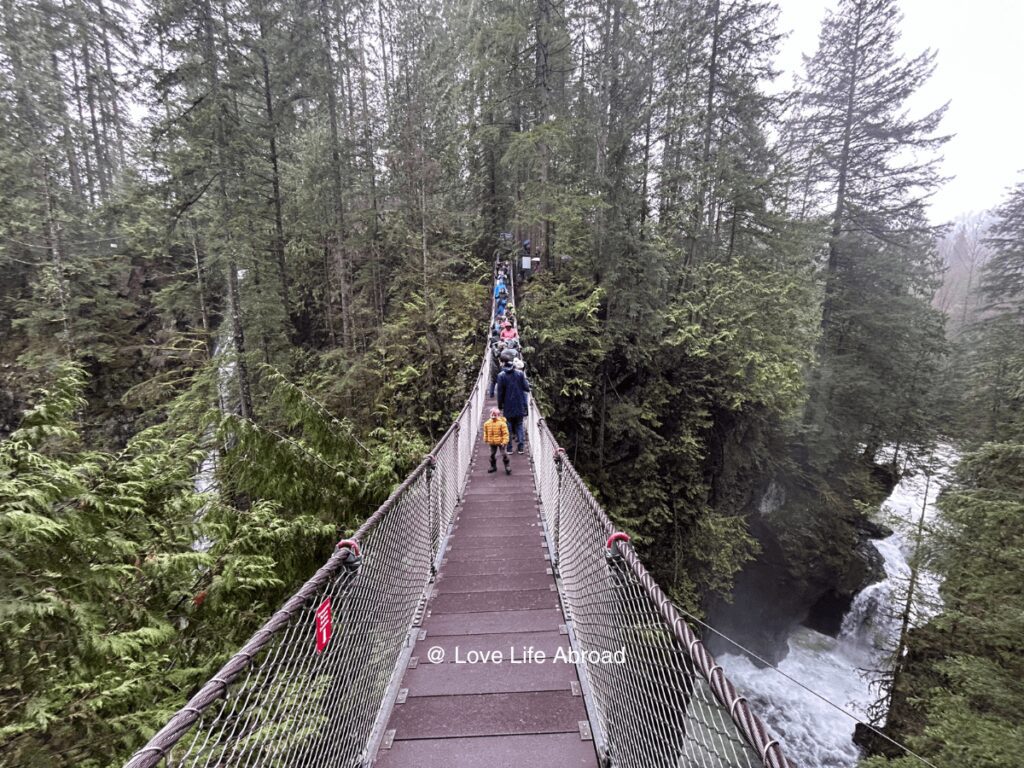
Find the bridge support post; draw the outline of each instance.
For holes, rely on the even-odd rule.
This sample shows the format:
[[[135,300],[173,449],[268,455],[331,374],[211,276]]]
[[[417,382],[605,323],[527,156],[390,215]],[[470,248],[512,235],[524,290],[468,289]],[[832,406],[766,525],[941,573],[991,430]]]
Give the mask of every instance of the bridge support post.
[[[554,457],[557,476],[557,482],[555,510],[553,529],[553,537],[552,568],[555,574],[558,573],[560,546],[560,514],[561,510],[563,470],[565,454],[564,449],[559,447]]]
[[[464,481],[469,469],[472,453],[472,444],[467,447],[465,465],[463,463],[463,452],[461,428],[461,424],[457,421],[453,425],[456,450],[456,472],[457,470],[456,497],[455,502],[456,506],[462,502],[462,497],[464,489]]]
[[[436,459],[432,454],[427,456],[429,462],[426,468],[425,475],[427,498],[427,514],[431,549],[430,566],[430,581],[434,582],[436,575],[436,564],[440,537],[439,520],[440,515],[433,497],[433,477],[436,466]]]

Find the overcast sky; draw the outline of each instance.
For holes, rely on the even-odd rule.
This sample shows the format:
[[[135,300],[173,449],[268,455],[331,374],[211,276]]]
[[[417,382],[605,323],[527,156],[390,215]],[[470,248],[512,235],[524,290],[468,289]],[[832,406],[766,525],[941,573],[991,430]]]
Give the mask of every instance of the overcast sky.
[[[915,55],[928,47],[938,50],[936,74],[911,104],[922,112],[950,101],[941,132],[957,134],[944,146],[944,174],[953,177],[934,197],[930,214],[936,224],[966,213],[988,209],[1002,201],[1006,189],[1024,178],[1024,0],[899,0],[904,13],[902,44],[906,53]],[[779,31],[792,33],[782,44],[778,67],[788,71],[779,78],[788,85],[791,75],[802,68],[801,54],[814,54],[821,20],[827,9],[836,6],[836,0],[777,0],[781,8]]]

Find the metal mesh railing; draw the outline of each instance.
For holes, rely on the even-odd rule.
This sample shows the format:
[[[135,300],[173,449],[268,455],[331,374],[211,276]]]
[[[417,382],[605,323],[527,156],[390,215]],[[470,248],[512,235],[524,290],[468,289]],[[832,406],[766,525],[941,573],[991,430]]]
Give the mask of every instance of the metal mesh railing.
[[[371,740],[395,671],[440,556],[441,545],[467,481],[474,439],[479,430],[490,369],[490,356],[485,354],[475,385],[461,413],[430,454],[333,556],[199,691],[127,764],[125,768],[148,768],[163,763],[170,768],[223,768],[315,766],[319,768],[363,766],[369,759]]]
[[[644,567],[625,536],[617,532],[554,438],[533,402],[527,418],[531,458],[567,617],[571,623],[590,691],[598,739],[610,765],[625,768],[755,768],[791,768],[780,747],[727,680],[724,673]]]

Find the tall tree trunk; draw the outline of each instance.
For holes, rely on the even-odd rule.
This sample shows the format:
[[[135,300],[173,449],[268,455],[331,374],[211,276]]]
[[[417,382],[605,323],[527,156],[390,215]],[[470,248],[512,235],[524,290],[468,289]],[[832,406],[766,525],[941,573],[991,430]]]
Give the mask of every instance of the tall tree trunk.
[[[698,244],[704,235],[706,240],[707,258],[713,246],[711,231],[712,214],[707,199],[709,195],[711,170],[711,150],[714,130],[715,112],[715,104],[719,75],[720,18],[720,0],[713,0],[712,7],[711,50],[708,68],[708,85],[706,93],[702,151],[701,155],[700,178],[693,222],[693,231],[691,237],[691,244],[686,264],[695,263]]]
[[[83,88],[79,71],[78,60],[73,46],[67,51],[72,70],[74,95],[79,126],[81,130],[85,130],[86,122],[82,94]],[[89,143],[83,139],[81,148],[84,167],[86,192],[90,207],[95,206],[96,202],[96,183],[94,178],[92,162],[89,149]],[[67,13],[66,2],[64,8]]]
[[[653,55],[654,43],[653,35],[650,41],[651,54],[648,59],[649,65],[647,74],[648,78],[648,87],[645,102],[645,119],[642,170],[642,181],[639,226],[639,236],[641,240],[646,239],[646,224],[650,213],[649,196],[649,179],[651,160],[652,123],[654,110],[654,74]]]
[[[101,19],[101,38],[104,54],[106,70],[106,78],[114,128],[117,139],[116,145],[119,168],[124,168],[126,163],[124,121],[120,103],[120,97],[114,66],[108,30],[110,20],[103,0],[96,0]]]
[[[274,219],[274,234],[271,246],[278,272],[283,307],[286,317],[292,317],[289,274],[286,261],[283,211],[277,139],[278,127],[274,104],[268,53],[262,43],[268,38],[264,20],[261,15],[259,22],[261,44],[258,50],[262,68],[262,80],[264,103],[268,129],[268,145],[271,170],[271,188]]]
[[[198,233],[194,221],[189,220],[190,238],[193,252],[201,321],[204,334],[204,341],[207,352],[207,359],[212,359],[214,352],[214,345],[212,335],[210,331],[210,321],[208,307],[206,301],[206,292],[204,272],[198,246]]]
[[[99,195],[101,200],[107,200],[109,188],[109,170],[107,166],[97,110],[96,77],[91,58],[88,27],[84,25],[80,29],[83,72],[86,89],[86,103],[89,114],[89,123],[93,146],[93,155],[96,165],[96,175],[99,186]]]
[[[68,360],[74,359],[75,351],[69,309],[69,286],[67,275],[62,231],[58,217],[51,175],[51,167],[49,159],[44,156],[41,172],[47,223],[46,236],[47,249],[53,269],[62,326],[62,342]]]
[[[57,98],[58,102],[57,106],[61,127],[61,138],[68,167],[69,179],[74,197],[78,200],[84,200],[80,173],[75,146],[63,91],[63,85],[59,62],[56,51],[51,51],[50,59]]]
[[[390,103],[390,88],[391,77],[389,71],[388,47],[387,32],[384,20],[383,4],[383,0],[377,0],[378,30],[378,39],[380,43],[381,55],[381,63],[383,82],[385,110],[389,109]]]
[[[359,76],[361,109],[362,113],[364,162],[369,184],[371,223],[370,227],[372,258],[371,268],[374,291],[374,302],[377,312],[377,318],[380,325],[384,323],[384,290],[382,284],[380,257],[380,220],[374,142],[368,92],[367,71],[363,45],[359,45]]]
[[[855,101],[857,92],[862,25],[863,6],[858,2],[855,20],[855,37],[850,55],[851,63],[847,88],[843,132],[838,173],[836,199],[830,232],[829,249],[821,323],[822,330],[826,331],[830,325],[837,286],[837,274],[840,260],[839,240],[843,230],[846,203]],[[821,337],[825,344],[825,333]]]
[[[551,13],[550,0],[536,0],[535,17],[535,88],[537,108],[536,127],[542,127],[547,123],[549,115],[550,39]],[[548,267],[552,266],[550,227],[550,206],[547,200],[550,168],[550,151],[546,140],[542,138],[538,143],[538,152],[540,159],[539,179],[541,199],[540,214],[540,246]]]
[[[331,173],[334,209],[334,231],[329,241],[338,271],[341,306],[342,338],[345,347],[351,350],[353,343],[351,312],[349,297],[349,268],[345,237],[345,223],[343,190],[344,182],[340,144],[339,121],[339,108],[336,90],[337,80],[334,58],[332,51],[332,22],[327,0],[320,0],[319,11],[323,49],[322,54],[326,80],[325,88],[327,97],[331,150]]]
[[[200,6],[204,55],[211,96],[217,112],[215,124],[215,144],[220,202],[221,234],[226,238],[231,229],[230,223],[227,178],[230,173],[225,122],[227,106],[221,90],[212,7],[209,0],[201,0]],[[247,419],[253,416],[249,376],[246,359],[246,345],[240,295],[237,261],[231,244],[224,246],[228,310],[236,359],[235,370],[239,391],[241,416]]]

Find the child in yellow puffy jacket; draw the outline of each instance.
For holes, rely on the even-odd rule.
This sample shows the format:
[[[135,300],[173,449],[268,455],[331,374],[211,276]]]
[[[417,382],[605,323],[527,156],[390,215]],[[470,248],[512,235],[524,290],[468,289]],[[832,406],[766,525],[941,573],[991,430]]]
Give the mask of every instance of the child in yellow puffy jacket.
[[[508,443],[509,437],[508,425],[498,408],[493,408],[490,413],[490,418],[483,424],[483,441],[490,446],[490,467],[487,473],[493,473],[497,471],[496,460],[496,453]],[[511,474],[510,461],[505,451],[501,449],[501,454],[506,474]]]

